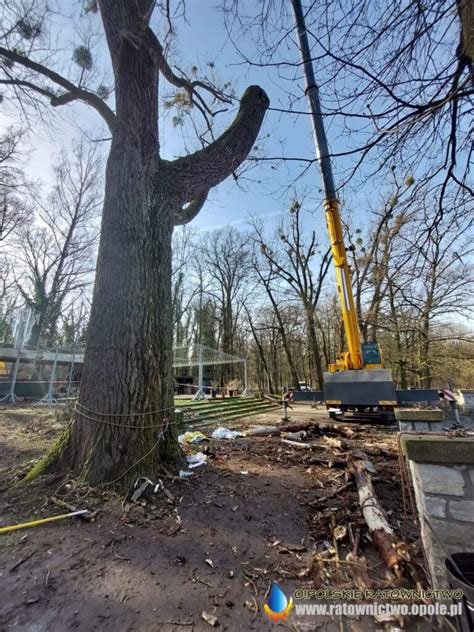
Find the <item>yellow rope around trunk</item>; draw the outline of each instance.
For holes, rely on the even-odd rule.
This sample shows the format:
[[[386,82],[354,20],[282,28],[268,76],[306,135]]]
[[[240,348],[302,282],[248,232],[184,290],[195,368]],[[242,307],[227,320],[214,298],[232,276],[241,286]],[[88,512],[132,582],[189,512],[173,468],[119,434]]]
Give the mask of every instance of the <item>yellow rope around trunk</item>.
[[[51,517],[28,522],[18,524],[5,527],[0,527],[0,533],[6,533],[17,530],[21,529],[35,526],[51,522],[64,519],[70,517],[82,515],[89,513],[89,510],[85,509],[86,510],[80,510],[56,516]]]

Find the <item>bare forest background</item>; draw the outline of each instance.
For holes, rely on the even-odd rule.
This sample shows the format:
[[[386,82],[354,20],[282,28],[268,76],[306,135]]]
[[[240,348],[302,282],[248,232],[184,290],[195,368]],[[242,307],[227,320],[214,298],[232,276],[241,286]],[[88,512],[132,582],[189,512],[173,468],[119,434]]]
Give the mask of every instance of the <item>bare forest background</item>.
[[[289,208],[282,208],[277,226],[265,227],[263,220],[249,218],[246,224],[204,232],[187,226],[176,230],[173,239],[173,323],[176,346],[198,343],[249,359],[250,377],[254,387],[273,391],[303,382],[315,388],[321,387],[323,373],[345,343],[338,296],[336,292],[326,234],[310,230],[320,210],[305,199],[294,199]],[[468,323],[472,310],[472,280],[470,276],[470,212],[458,212],[427,234],[433,201],[419,198],[415,203],[406,182],[399,183],[393,177],[393,195],[375,200],[367,227],[358,225],[346,207],[346,236],[352,260],[353,285],[361,331],[368,341],[379,341],[400,388],[442,386],[451,378],[461,388],[474,386],[473,339]],[[41,348],[79,344],[86,340],[98,236],[103,164],[94,145],[77,143],[72,152],[58,155],[51,190],[28,183],[19,148],[21,133],[10,129],[2,138],[1,180],[1,344],[12,343],[10,318],[15,308],[26,305],[34,309],[38,319],[27,345]],[[207,375],[216,382],[240,379],[239,367],[208,368]]]

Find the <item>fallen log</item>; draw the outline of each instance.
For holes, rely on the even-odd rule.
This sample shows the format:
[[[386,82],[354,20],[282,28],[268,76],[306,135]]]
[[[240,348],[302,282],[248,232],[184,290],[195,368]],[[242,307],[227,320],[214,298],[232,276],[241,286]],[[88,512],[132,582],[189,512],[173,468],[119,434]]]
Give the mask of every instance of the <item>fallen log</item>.
[[[408,550],[408,545],[403,541],[398,541],[393,530],[389,524],[386,515],[381,506],[378,500],[372,485],[371,475],[366,468],[365,460],[354,460],[352,463],[352,468],[359,495],[359,500],[365,520],[371,534],[372,540],[389,568],[398,575],[402,574],[406,563],[410,561],[410,556]]]
[[[263,426],[265,427],[260,426],[261,427],[251,428],[246,432],[247,436],[277,436],[280,434],[281,430],[278,426]]]
[[[347,426],[343,426],[338,424],[323,422],[318,422],[318,429],[322,434],[326,431],[333,432],[342,435],[347,438],[353,438],[357,436],[357,432],[351,428]],[[356,428],[356,430],[360,430],[360,428]]]
[[[326,431],[337,433],[349,438],[353,438],[356,434],[356,432],[347,426],[340,426],[336,424],[316,421],[305,421],[305,422],[277,425],[279,426],[261,426],[249,429],[246,434],[250,436],[278,436],[283,432],[295,432],[312,429],[316,429],[322,434]]]
[[[300,441],[300,442],[307,437],[307,433],[304,429],[300,431],[296,432],[286,432],[282,431],[280,434],[281,437],[289,440]]]

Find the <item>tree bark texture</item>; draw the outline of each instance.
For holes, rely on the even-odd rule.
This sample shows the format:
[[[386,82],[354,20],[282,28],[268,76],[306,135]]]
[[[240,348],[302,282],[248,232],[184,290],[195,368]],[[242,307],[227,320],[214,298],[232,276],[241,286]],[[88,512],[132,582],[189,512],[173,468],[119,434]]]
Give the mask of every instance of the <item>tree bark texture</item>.
[[[410,561],[407,543],[397,539],[393,530],[388,522],[386,514],[380,504],[373,488],[370,474],[367,470],[365,464],[366,460],[354,460],[352,464],[353,471],[358,491],[359,499],[363,514],[371,535],[373,542],[379,551],[381,556],[389,568],[398,574],[402,572],[406,563]]]
[[[107,169],[107,180],[97,272],[77,417],[72,429],[73,467],[79,472],[85,465],[87,478],[91,483],[116,478],[141,457],[139,474],[156,472],[160,457],[174,457],[177,452],[175,428],[173,424],[171,261],[172,218],[179,205],[168,196],[158,171],[141,146],[131,145],[124,140],[114,140]],[[163,441],[158,441],[163,430]]]

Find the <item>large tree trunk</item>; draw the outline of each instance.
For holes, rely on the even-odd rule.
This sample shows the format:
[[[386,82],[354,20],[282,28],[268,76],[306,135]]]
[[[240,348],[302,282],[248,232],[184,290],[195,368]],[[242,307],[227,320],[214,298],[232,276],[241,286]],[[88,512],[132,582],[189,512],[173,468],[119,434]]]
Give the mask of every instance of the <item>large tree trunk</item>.
[[[174,225],[186,223],[195,217],[205,202],[208,192],[232,173],[247,156],[256,138],[269,102],[265,93],[257,86],[250,87],[243,95],[238,113],[232,125],[215,141],[201,150],[171,162],[160,159],[158,132],[158,77],[160,72],[175,85],[192,91],[192,85],[174,75],[164,58],[162,46],[148,25],[154,3],[149,1],[98,0],[114,70],[116,113],[93,97],[92,102],[105,117],[112,132],[112,143],[106,170],[106,185],[97,270],[80,394],[73,425],[50,455],[30,474],[30,478],[60,462],[86,482],[117,484],[127,488],[140,476],[155,477],[163,460],[179,465],[182,458],[173,417],[171,257],[171,238]]]
[[[145,49],[137,49],[123,42],[117,80],[117,116],[118,120],[107,165],[106,185],[97,271],[79,402],[71,436],[71,465],[91,483],[121,480],[124,486],[141,475],[151,476],[157,472],[161,459],[174,460],[179,453],[173,417],[172,349],[171,244],[174,214],[179,210],[179,202],[173,203],[163,163],[158,162],[157,106],[156,101],[158,74]]]
[[[172,211],[155,181],[156,175],[143,160],[140,149],[125,143],[115,142],[109,158],[101,243],[87,349],[84,366],[78,412],[71,436],[72,464],[76,472],[86,471],[87,480],[92,483],[121,477],[139,459],[139,464],[129,472],[129,476],[150,475],[156,472],[160,458],[171,459],[178,453],[173,422],[171,279],[171,257]],[[138,412],[144,415],[127,417]],[[163,441],[158,441],[162,431]]]

